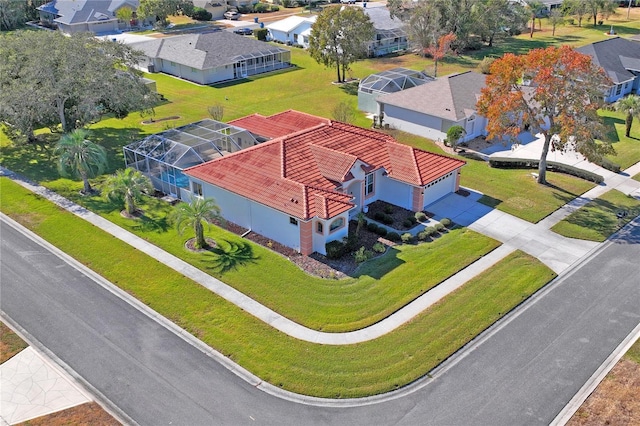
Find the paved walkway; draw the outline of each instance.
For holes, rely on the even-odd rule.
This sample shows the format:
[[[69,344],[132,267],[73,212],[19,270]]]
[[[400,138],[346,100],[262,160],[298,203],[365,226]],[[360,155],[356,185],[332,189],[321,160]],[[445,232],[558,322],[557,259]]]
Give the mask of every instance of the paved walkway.
[[[0,395],[0,425],[12,425],[92,401],[80,388],[73,384],[73,380],[30,347],[28,347],[0,365],[0,381],[2,385]]]

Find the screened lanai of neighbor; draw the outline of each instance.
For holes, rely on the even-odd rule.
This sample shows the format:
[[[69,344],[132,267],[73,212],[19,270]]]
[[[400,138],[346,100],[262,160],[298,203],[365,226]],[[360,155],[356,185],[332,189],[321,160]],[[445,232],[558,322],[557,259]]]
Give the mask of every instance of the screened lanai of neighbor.
[[[368,112],[373,114],[377,112],[377,107],[376,98],[380,95],[397,92],[424,84],[434,80],[434,78],[422,72],[404,68],[393,69],[370,75],[360,82],[358,90],[358,108],[363,111]]]
[[[182,199],[186,194],[182,193],[181,188],[189,192],[189,181],[182,171],[185,169],[255,145],[258,143],[251,133],[244,129],[224,123],[210,119],[205,119],[200,121],[152,135],[123,147],[126,167],[137,169],[150,178],[154,188],[163,193]]]

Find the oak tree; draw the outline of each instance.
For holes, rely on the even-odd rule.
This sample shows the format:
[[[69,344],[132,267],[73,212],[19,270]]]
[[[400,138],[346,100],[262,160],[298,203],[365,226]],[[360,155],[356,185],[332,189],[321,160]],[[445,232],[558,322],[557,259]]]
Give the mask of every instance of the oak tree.
[[[605,154],[613,153],[613,148],[609,143],[597,140],[606,136],[606,130],[597,110],[603,105],[603,97],[611,82],[602,69],[593,63],[590,56],[578,52],[568,46],[531,50],[528,54],[519,56],[507,54],[493,63],[477,105],[477,112],[488,119],[487,129],[491,138],[503,138],[514,141],[520,133],[528,129],[533,134],[543,134],[544,142],[539,164],[538,183],[546,183],[546,158],[549,150],[563,150],[572,147],[591,161],[598,160]]]

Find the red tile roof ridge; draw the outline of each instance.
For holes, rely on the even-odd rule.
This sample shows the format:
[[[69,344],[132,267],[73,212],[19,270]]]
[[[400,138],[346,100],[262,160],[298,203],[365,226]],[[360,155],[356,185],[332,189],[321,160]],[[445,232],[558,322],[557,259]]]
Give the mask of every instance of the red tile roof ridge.
[[[289,110],[282,111],[278,113],[273,114],[267,117],[268,118],[275,118],[286,114],[290,114],[293,113],[303,115],[308,117],[311,118],[323,120],[328,124],[333,120],[311,114],[296,110],[292,109],[287,109]]]
[[[227,124],[233,124],[234,122],[238,122],[250,117],[255,117],[264,118],[266,119],[267,117],[262,115],[258,113],[254,113],[246,116],[240,117],[233,120],[227,122]]]

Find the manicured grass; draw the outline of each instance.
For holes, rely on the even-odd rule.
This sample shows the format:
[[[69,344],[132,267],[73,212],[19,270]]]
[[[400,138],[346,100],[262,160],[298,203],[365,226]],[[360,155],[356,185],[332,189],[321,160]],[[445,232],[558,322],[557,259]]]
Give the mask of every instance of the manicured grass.
[[[192,253],[184,248],[184,242],[193,236],[192,230],[180,236],[167,219],[171,209],[168,204],[151,197],[139,206],[146,212],[141,220],[124,219],[119,213],[122,207],[111,204],[98,197],[85,198],[78,195],[79,188],[74,182],[58,181],[49,185],[57,192],[83,205],[111,221],[197,267],[283,315],[310,328],[332,332],[353,330],[365,327],[384,318],[498,246],[497,241],[467,229],[454,229],[432,242],[415,245],[396,246],[384,255],[363,264],[354,278],[336,280],[315,278],[308,275],[282,256],[240,237],[213,226],[205,233],[217,241],[221,248],[226,249],[232,246],[240,249],[232,256],[223,256],[212,253]],[[57,185],[62,182],[71,186]]]
[[[638,364],[640,364],[640,339],[634,343],[634,344],[627,352],[625,356]]]
[[[6,361],[27,347],[28,347],[27,343],[25,342],[7,326],[4,323],[0,322],[0,365]]]
[[[634,180],[640,181],[640,173],[634,176],[633,177]]]
[[[604,241],[610,236],[625,225],[640,213],[640,202],[634,198],[626,195],[616,190],[611,190],[598,198],[591,201],[551,228],[555,232],[561,235],[568,237],[600,242]],[[626,211],[627,215],[622,218],[618,218],[617,213],[621,211]]]
[[[299,341],[279,332],[176,272],[36,195],[27,192],[5,178],[0,178],[0,204],[2,211],[25,225],[160,313],[263,379],[275,385],[298,393],[326,397],[358,397],[386,392],[407,384],[423,376],[483,330],[544,285],[555,276],[553,272],[536,260],[520,252],[514,253],[457,291],[448,296],[404,326],[385,336],[365,343],[343,346],[328,346]]]
[[[608,156],[613,162],[619,164],[623,170],[640,161],[640,120],[634,119],[629,138],[625,136],[625,114],[612,111],[603,110],[599,113],[604,119],[605,123],[613,129],[616,129],[609,132],[608,137],[616,151],[616,155]]]
[[[463,170],[462,179],[462,185],[474,188],[482,188],[484,195],[479,202],[534,223],[538,222],[565,204],[593,187],[593,183],[565,174],[547,171],[547,185],[539,185],[531,175],[532,170],[526,169],[508,170],[504,169],[490,168],[486,163],[470,160]],[[481,168],[475,174],[470,171],[475,168]]]

